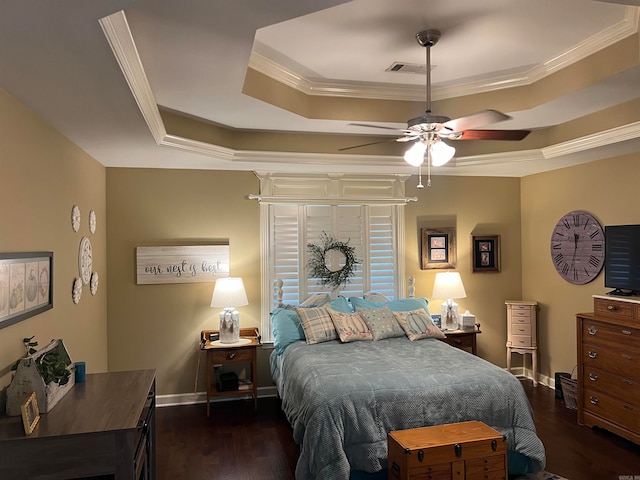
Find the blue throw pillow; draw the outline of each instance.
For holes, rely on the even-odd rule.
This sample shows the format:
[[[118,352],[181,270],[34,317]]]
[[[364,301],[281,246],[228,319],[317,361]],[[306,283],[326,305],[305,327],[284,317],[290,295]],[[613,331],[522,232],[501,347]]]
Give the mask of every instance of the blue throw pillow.
[[[330,308],[335,311],[342,313],[354,313],[353,309],[346,298],[342,296],[338,296],[338,298],[330,302]]]
[[[289,344],[293,343],[300,340],[305,340],[304,332],[299,318],[295,310],[283,308],[275,308],[271,313],[271,322],[274,341],[274,349],[277,355],[281,355]]]

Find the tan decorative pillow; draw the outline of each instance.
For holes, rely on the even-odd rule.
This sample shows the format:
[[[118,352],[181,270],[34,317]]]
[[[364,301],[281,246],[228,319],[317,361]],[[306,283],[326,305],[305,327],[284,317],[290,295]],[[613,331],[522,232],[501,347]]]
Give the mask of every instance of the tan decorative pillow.
[[[305,335],[307,344],[315,344],[337,339],[338,337],[331,317],[324,306],[316,308],[297,308],[295,309],[300,319]]]
[[[336,311],[326,306],[326,308],[334,324],[340,340],[344,343],[362,340],[373,340],[372,334],[363,319],[359,313],[345,313]]]
[[[435,325],[429,314],[422,309],[408,311],[394,312],[393,313],[396,319],[399,324],[405,332],[408,338],[412,341],[427,338],[446,338],[445,334]]]
[[[387,338],[404,336],[405,333],[396,320],[392,311],[388,306],[382,306],[384,307],[367,309],[368,308],[357,308],[357,312],[362,316],[365,322],[371,331],[374,340],[379,340]]]

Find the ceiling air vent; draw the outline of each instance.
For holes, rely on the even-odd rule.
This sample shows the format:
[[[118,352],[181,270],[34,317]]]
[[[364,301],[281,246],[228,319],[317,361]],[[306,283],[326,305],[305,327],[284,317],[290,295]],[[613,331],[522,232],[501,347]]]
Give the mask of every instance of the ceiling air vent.
[[[389,72],[408,73],[424,75],[427,67],[423,64],[416,64],[401,62],[395,62],[385,69],[385,71]],[[432,65],[432,69],[434,68]]]

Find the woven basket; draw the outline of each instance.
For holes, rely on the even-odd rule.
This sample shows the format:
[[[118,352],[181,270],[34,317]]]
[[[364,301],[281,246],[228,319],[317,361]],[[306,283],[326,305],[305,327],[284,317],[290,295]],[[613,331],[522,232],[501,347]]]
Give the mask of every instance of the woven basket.
[[[566,408],[574,410],[577,410],[577,385],[578,381],[577,378],[573,378],[561,377],[560,380]],[[573,374],[576,369],[576,366],[572,371],[571,377],[573,377]]]

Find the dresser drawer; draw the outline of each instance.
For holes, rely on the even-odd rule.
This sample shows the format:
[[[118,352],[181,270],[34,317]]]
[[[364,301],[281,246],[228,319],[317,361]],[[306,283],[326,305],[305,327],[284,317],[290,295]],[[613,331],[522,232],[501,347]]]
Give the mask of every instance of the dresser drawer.
[[[633,303],[600,298],[594,298],[594,307],[595,313],[604,316],[626,319],[633,319],[634,308],[635,306]]]
[[[465,473],[469,479],[470,475],[474,475],[479,473],[494,472],[496,471],[501,473],[504,478],[505,471],[505,459],[503,455],[499,455],[493,456],[470,460],[465,461]],[[477,478],[486,478],[481,476]]]
[[[252,360],[252,354],[256,349],[244,349],[239,348],[235,349],[223,350],[213,352],[213,364],[221,363],[248,362]]]
[[[640,355],[619,349],[614,350],[600,346],[585,344],[583,349],[582,361],[586,371],[588,367],[610,372],[633,380],[640,380]]]
[[[531,324],[527,323],[523,323],[521,324],[512,324],[512,328],[511,329],[512,335],[529,336],[531,336],[532,331],[531,326]]]
[[[529,317],[512,317],[511,322],[512,325],[531,325],[531,318]]]
[[[532,337],[530,336],[518,335],[512,335],[511,342],[513,347],[531,347],[532,345]]]
[[[513,319],[521,317],[530,318],[531,318],[532,314],[532,310],[530,306],[512,305],[510,310],[511,314],[511,316]]]
[[[628,399],[639,399],[635,401],[640,403],[640,379],[616,375],[610,373],[590,366],[585,366],[583,378],[584,388],[595,390],[605,393],[623,400]]]
[[[584,320],[582,328],[582,334],[584,343],[592,345],[600,345],[607,346],[611,348],[619,349],[622,347],[627,347],[640,353],[640,329],[630,328],[625,326],[608,324],[591,320]]]
[[[640,406],[627,401],[617,399],[608,395],[592,389],[585,388],[583,399],[584,410],[614,423],[624,426],[624,428],[635,431],[640,431]]]

